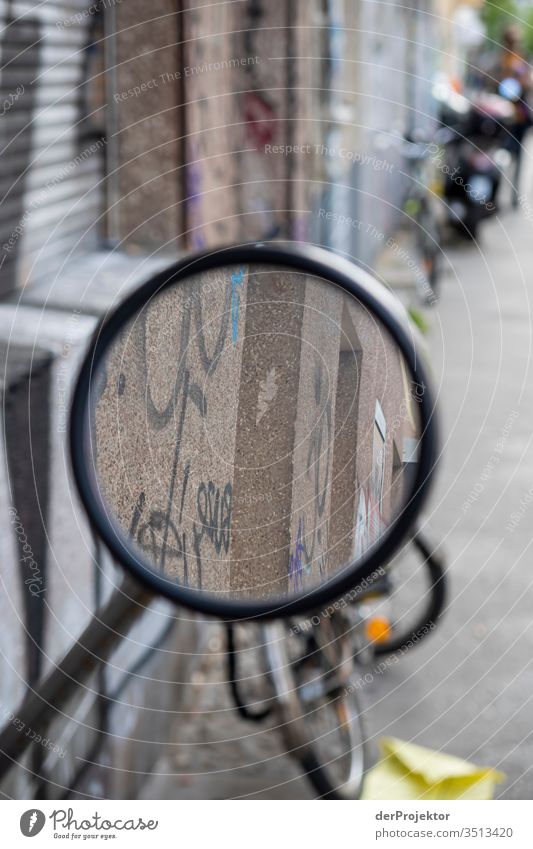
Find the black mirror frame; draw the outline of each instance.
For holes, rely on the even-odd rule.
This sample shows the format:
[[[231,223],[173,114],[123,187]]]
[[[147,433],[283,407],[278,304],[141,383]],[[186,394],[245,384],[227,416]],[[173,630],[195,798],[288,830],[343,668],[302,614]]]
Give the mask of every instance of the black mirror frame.
[[[69,431],[71,458],[75,481],[83,504],[93,527],[118,562],[148,589],[180,605],[220,619],[240,621],[251,619],[279,618],[308,613],[318,609],[369,579],[378,568],[391,559],[412,527],[426,499],[437,457],[437,435],[435,405],[426,370],[420,359],[406,313],[385,287],[356,265],[322,248],[310,244],[274,243],[236,245],[213,250],[179,261],[146,282],[122,302],[114,312],[99,325],[80,371],[72,400]],[[108,519],[96,481],[85,461],[84,447],[90,422],[90,390],[92,375],[121,328],[156,293],[192,274],[222,266],[261,263],[287,267],[328,280],[353,296],[379,318],[401,350],[412,379],[423,391],[418,399],[422,434],[417,472],[405,507],[380,539],[357,564],[349,564],[324,585],[291,599],[274,598],[260,602],[219,599],[161,577],[132,552],[125,534]]]

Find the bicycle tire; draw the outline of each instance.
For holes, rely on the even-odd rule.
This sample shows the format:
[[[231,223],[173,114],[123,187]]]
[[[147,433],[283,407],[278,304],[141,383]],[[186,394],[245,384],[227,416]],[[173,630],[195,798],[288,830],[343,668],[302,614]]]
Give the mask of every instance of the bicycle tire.
[[[418,235],[417,240],[424,272],[431,292],[425,294],[425,300],[428,304],[433,302],[433,297],[437,299],[442,271],[442,263],[441,234],[438,222],[427,201],[423,201],[417,222],[418,226]]]
[[[414,624],[402,633],[395,634],[392,639],[382,643],[376,643],[373,648],[373,654],[377,657],[396,653],[418,645],[432,631],[443,612],[447,602],[447,578],[443,561],[425,535],[419,531],[413,537],[412,542],[424,558],[423,565],[427,570],[429,579],[429,592],[428,601],[423,611],[417,618]]]
[[[240,683],[241,679],[238,668],[237,654],[237,650],[235,642],[235,633],[233,624],[226,622],[227,656],[227,678],[230,691],[236,711],[242,718],[248,721],[257,723],[261,722],[270,716],[273,708],[272,703],[267,701],[259,705],[255,701],[253,709],[250,703],[250,700],[245,697],[241,691]]]
[[[276,699],[280,728],[288,753],[297,759],[320,799],[353,800],[360,798],[368,756],[368,745],[355,685],[345,670],[353,668],[351,658],[342,656],[331,643],[339,661],[328,672],[339,673],[339,679],[329,685],[324,674],[306,683],[299,674],[308,660],[318,669],[324,670],[324,648],[317,645],[314,650],[305,649],[307,653],[298,662],[291,661],[287,647],[287,636],[282,623],[265,626],[266,662]],[[337,717],[337,726],[325,735],[316,734],[316,720],[322,708],[327,712],[326,722]],[[305,686],[313,692],[313,686],[317,695],[304,699]],[[321,751],[323,741],[327,744],[328,756]],[[316,628],[323,628],[327,620],[323,620]],[[341,742],[341,751],[338,755],[338,743]],[[323,711],[319,720],[326,717]],[[320,705],[324,695],[324,704]]]

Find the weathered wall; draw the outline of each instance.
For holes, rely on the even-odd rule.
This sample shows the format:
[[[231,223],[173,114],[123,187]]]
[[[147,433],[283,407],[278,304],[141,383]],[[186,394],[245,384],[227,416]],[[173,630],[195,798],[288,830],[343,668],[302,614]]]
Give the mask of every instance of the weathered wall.
[[[281,269],[229,267],[168,288],[126,326],[94,380],[95,427],[94,462],[106,505],[125,535],[133,537],[155,570],[206,592],[250,596],[281,595],[324,580],[347,562],[357,547],[367,548],[396,515],[390,500],[393,472],[403,472],[403,441],[407,434],[417,436],[416,423],[408,421],[412,403],[398,353],[384,329],[352,298],[332,286]],[[365,500],[365,538],[357,539],[357,510],[360,497]],[[355,445],[342,436],[345,422],[355,437]]]
[[[183,230],[183,209],[180,143],[183,133],[183,117],[181,107],[182,89],[177,78],[180,30],[180,16],[176,14],[176,0],[154,0],[148,4],[139,0],[130,0],[110,7],[108,15],[108,97],[111,116],[111,172],[109,176],[110,200],[109,218],[111,236],[148,248],[164,245],[176,250],[178,239]]]
[[[161,22],[144,24],[142,44],[161,44],[163,26],[167,43],[173,33],[174,41],[160,59],[160,51],[150,51],[147,59],[118,66],[116,87],[127,95],[116,102],[117,121],[121,131],[117,149],[123,175],[114,187],[118,207],[128,205],[138,217],[141,207],[147,219],[154,204],[162,210],[177,202],[180,212],[168,214],[161,232],[142,224],[138,233],[126,210],[115,210],[119,237],[141,245],[144,232],[151,246],[160,247],[164,237],[176,239],[180,247],[197,250],[217,244],[259,238],[287,237],[291,232],[303,233],[301,219],[305,219],[309,204],[303,177],[308,176],[308,163],[275,153],[266,152],[265,147],[291,144],[300,135],[297,120],[311,116],[310,101],[315,97],[310,88],[297,98],[288,88],[299,81],[307,85],[304,75],[312,60],[287,62],[286,56],[305,46],[301,35],[314,32],[296,24],[308,16],[313,4],[291,3],[268,3],[258,0],[244,4],[194,4],[178,15],[178,4],[167,1],[166,11],[175,11]],[[120,25],[135,20],[136,10],[124,5],[117,15],[118,55],[128,58],[140,52],[137,32],[120,33]],[[163,148],[138,157],[129,165],[131,146],[140,153],[145,150],[155,128],[160,139],[169,139]],[[129,97],[126,90],[136,84],[146,89],[139,96]],[[124,201],[121,197],[133,181],[136,192]],[[154,167],[160,175],[165,167],[165,179],[154,179]],[[293,207],[302,210],[298,216],[291,212]]]

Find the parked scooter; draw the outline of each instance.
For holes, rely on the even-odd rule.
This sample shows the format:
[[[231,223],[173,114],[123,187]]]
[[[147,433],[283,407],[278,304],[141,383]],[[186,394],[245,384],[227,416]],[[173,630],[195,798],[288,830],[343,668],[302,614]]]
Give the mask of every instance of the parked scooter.
[[[480,223],[497,210],[497,195],[503,171],[510,167],[511,157],[508,147],[509,128],[514,120],[515,111],[512,103],[500,94],[478,93],[470,99],[444,84],[436,87],[435,94],[440,104],[440,119],[442,127],[433,146],[435,159],[444,176],[443,194],[449,211],[449,224],[469,239],[477,238]]]

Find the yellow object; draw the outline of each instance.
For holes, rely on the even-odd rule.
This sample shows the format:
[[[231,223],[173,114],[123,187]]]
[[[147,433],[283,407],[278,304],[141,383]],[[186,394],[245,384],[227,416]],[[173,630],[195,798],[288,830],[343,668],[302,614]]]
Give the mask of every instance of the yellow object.
[[[372,642],[380,643],[388,641],[391,635],[391,627],[389,619],[383,616],[375,616],[366,621],[366,635],[368,640]]]
[[[495,786],[506,778],[504,774],[491,768],[479,767],[457,757],[392,738],[382,738],[380,744],[384,757],[367,773],[362,799],[406,800],[410,799],[443,800],[461,799],[476,800],[487,800],[493,798]]]

